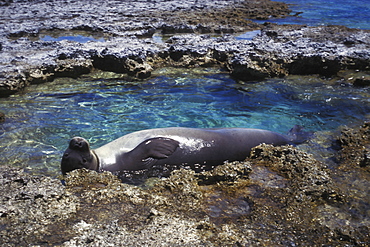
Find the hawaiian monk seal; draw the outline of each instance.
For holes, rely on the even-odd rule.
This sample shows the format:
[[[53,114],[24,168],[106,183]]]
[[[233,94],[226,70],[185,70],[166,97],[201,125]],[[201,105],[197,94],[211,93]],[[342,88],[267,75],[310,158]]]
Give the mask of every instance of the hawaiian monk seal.
[[[241,128],[229,128],[209,129],[187,128],[179,127],[151,129],[134,132],[123,136],[95,150],[91,150],[88,141],[81,137],[75,137],[70,140],[69,145],[63,156],[61,163],[61,169],[63,174],[76,169],[85,168],[97,171],[109,171],[138,170],[150,168],[154,165],[186,165],[192,168],[196,165],[202,165],[205,169],[225,163],[223,161],[240,161],[245,159],[249,154],[252,148],[263,143],[277,145],[283,145],[291,143],[301,143],[308,137],[307,132],[301,131],[302,127],[296,126],[289,131],[288,135],[282,135],[268,130]]]

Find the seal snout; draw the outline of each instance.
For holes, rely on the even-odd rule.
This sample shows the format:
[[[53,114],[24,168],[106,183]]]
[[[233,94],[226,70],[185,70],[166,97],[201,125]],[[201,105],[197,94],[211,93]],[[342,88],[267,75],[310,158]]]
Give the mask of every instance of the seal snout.
[[[80,137],[76,137],[72,138],[69,144],[69,148],[75,150],[85,151],[89,151],[89,143],[84,138]]]

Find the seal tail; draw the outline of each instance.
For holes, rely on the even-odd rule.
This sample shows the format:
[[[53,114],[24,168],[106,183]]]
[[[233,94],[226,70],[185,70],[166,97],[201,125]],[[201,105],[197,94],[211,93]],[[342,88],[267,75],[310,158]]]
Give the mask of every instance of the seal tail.
[[[309,139],[313,137],[313,132],[303,131],[304,128],[303,127],[299,125],[296,125],[292,128],[291,128],[287,135],[288,135],[290,141],[294,144],[300,144],[305,142]]]

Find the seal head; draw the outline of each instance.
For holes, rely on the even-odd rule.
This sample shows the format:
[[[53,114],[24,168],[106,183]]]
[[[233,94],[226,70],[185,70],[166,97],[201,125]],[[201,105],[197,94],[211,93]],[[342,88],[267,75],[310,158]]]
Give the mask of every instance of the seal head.
[[[61,170],[64,176],[68,172],[77,169],[84,168],[97,171],[99,166],[99,162],[97,157],[91,149],[89,144],[87,140],[81,137],[74,137],[69,141],[69,146],[63,155],[61,163]]]

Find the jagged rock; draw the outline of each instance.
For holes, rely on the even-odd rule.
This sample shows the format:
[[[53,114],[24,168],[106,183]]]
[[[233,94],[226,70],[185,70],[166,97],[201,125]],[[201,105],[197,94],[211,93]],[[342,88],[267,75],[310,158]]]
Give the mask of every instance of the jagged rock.
[[[363,76],[359,78],[356,78],[353,84],[354,86],[365,87],[370,86],[370,76]]]
[[[87,8],[83,1],[73,3],[74,12],[82,14],[71,14],[68,6],[59,1],[48,1],[48,5],[38,2],[30,5],[25,1],[17,1],[1,7],[5,10],[4,22],[2,26],[0,68],[0,95],[5,96],[13,93],[32,83],[42,83],[61,76],[77,77],[82,74],[87,73],[93,68],[120,73],[124,73],[141,78],[150,76],[152,70],[161,66],[177,66],[188,67],[221,65],[229,69],[231,74],[241,80],[259,80],[267,77],[284,76],[290,74],[318,74],[326,76],[332,76],[342,69],[351,69],[368,70],[370,57],[369,50],[370,35],[368,31],[355,30],[337,26],[323,27],[279,26],[270,24],[260,25],[246,19],[288,15],[290,11],[285,4],[266,0],[262,6],[259,1],[210,1],[206,0],[186,2],[172,0],[164,4],[160,1],[133,1],[126,2],[90,2],[90,4],[99,4],[99,8]],[[81,43],[66,40],[58,41],[47,41],[40,39],[45,35],[64,36],[72,35],[104,36],[104,42],[97,40]],[[260,28],[264,30],[252,40],[238,40],[227,33],[243,32]],[[155,32],[170,33],[192,33],[184,35],[175,35],[165,43],[158,43],[151,38]],[[29,13],[30,18],[17,23],[18,13]],[[224,36],[215,38],[208,35],[198,35],[205,33],[218,33]],[[366,80],[359,79],[354,83],[360,85],[366,84]]]
[[[23,72],[17,71],[6,71],[4,72],[0,72],[0,97],[8,96],[9,95],[17,92],[23,88],[30,84],[31,83],[27,80],[27,76]]]
[[[230,163],[226,163],[225,165],[219,166],[212,170],[196,174],[197,179],[199,180],[198,183],[200,185],[208,185],[223,182],[234,182],[238,180],[239,179],[244,179],[248,178],[248,176],[252,169],[250,164],[247,162],[232,162]]]
[[[57,180],[41,176],[31,176],[17,169],[5,168],[0,169],[0,181],[2,188],[0,213],[1,233],[0,245],[45,244],[67,246],[107,246],[119,243],[135,246],[140,245],[155,246],[164,244],[185,246],[204,245],[209,246],[240,245],[245,246],[271,243],[271,239],[280,246],[286,243],[320,245],[330,243],[338,245],[356,242],[368,244],[368,227],[352,219],[352,212],[347,210],[354,207],[347,204],[346,199],[350,194],[342,195],[331,177],[327,168],[309,155],[290,146],[276,147],[269,145],[260,145],[253,150],[250,161],[226,163],[210,171],[197,173],[191,170],[182,169],[173,171],[169,177],[160,179],[149,187],[141,187],[122,183],[116,176],[108,172],[98,173],[87,169],[74,170],[65,177],[65,187]],[[338,223],[338,214],[341,219],[346,219],[348,223]]]
[[[338,142],[341,148],[338,157],[341,163],[342,169],[352,169],[356,167],[361,167],[369,172],[370,172],[370,160],[369,162],[370,154],[370,122],[365,122],[361,127],[357,128],[351,128],[345,127],[341,132]]]
[[[322,163],[313,158],[313,156],[298,150],[291,146],[274,147],[271,145],[262,144],[254,148],[251,153],[251,158],[263,163],[264,166],[270,167],[280,175],[291,180],[291,189],[293,189],[297,201],[302,202],[302,201],[327,200],[337,200],[342,201],[344,200],[338,191],[337,192],[332,184],[329,174],[329,169]]]
[[[64,224],[70,219],[75,216],[79,206],[79,199],[66,191],[61,184],[59,180],[43,176],[39,177],[26,174],[20,169],[0,167],[0,182],[2,190],[0,198],[0,222],[3,227],[0,229],[2,237],[0,241],[1,245],[8,244],[21,246],[26,245],[31,241],[38,243],[46,241],[52,241],[54,234],[53,225],[58,224],[62,230]],[[66,233],[61,238],[66,240],[73,235]]]
[[[0,196],[0,246],[46,245],[76,246],[105,246],[123,244],[130,246],[233,246],[354,245],[369,246],[368,184],[369,156],[369,123],[359,130],[344,130],[340,139],[339,168],[331,171],[311,156],[293,147],[273,147],[265,144],[255,148],[250,159],[244,162],[228,163],[211,171],[199,173],[183,169],[173,171],[168,178],[154,178],[155,183],[141,187],[123,183],[111,173],[98,173],[86,170],[73,170],[65,180],[66,187],[57,179],[41,176],[33,176],[15,168],[0,167],[0,181],[2,192]],[[286,15],[290,12],[286,4],[269,1],[225,1],[193,0],[185,2],[176,0],[100,1],[41,1],[13,0],[0,4],[3,12],[0,28],[0,96],[6,96],[20,90],[31,83],[46,82],[60,76],[78,77],[94,68],[133,75],[142,78],[149,76],[152,69],[165,65],[189,67],[215,65],[224,66],[236,77],[243,80],[254,80],[267,77],[315,73],[327,76],[335,75],[340,69],[369,70],[370,31],[353,30],[338,26],[316,27],[260,25],[247,20]],[[46,34],[70,35],[82,33],[86,35],[103,34],[104,42],[95,40],[84,43],[69,41],[47,41],[40,39]],[[150,38],[154,32],[188,32],[192,33],[167,37],[168,42],[159,43]],[[260,28],[264,29],[252,40],[236,40],[234,34]],[[354,176],[353,185],[349,179],[345,176]],[[211,37],[216,32],[221,37]],[[367,81],[358,81],[354,84],[361,84]]]

